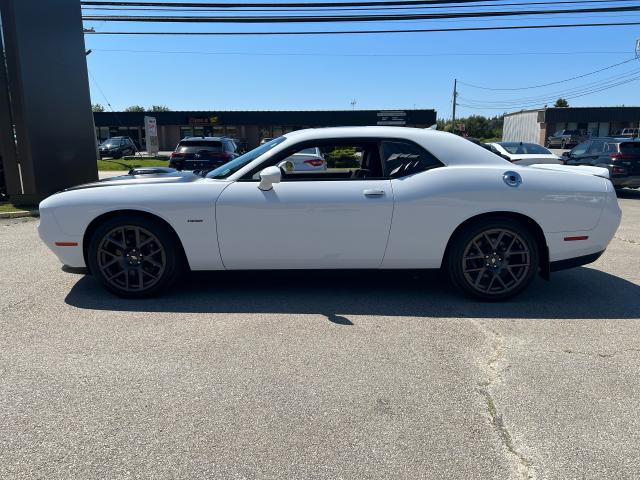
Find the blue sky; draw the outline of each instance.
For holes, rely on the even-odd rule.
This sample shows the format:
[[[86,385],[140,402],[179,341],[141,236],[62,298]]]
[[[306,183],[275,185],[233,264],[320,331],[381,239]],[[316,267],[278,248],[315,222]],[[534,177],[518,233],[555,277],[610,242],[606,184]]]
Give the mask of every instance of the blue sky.
[[[86,47],[94,50],[88,58],[92,101],[104,105],[106,96],[116,111],[131,105],[164,104],[175,110],[349,109],[351,100],[357,99],[357,109],[394,109],[435,108],[440,117],[450,117],[452,88],[454,77],[471,84],[496,87],[517,87],[547,83],[586,73],[633,57],[635,41],[640,35],[639,27],[588,28],[478,32],[397,34],[344,36],[254,37],[109,36],[85,35]],[[483,91],[460,85],[460,96],[481,101],[493,101],[554,94],[637,70],[640,65],[634,61],[604,72],[568,83],[514,93]],[[412,21],[358,24],[341,24],[337,27],[310,24],[293,27],[297,29],[329,28],[420,28],[553,23],[553,17],[535,18],[507,20]],[[570,100],[572,106],[639,105],[640,82],[635,81],[606,91]],[[138,25],[123,23],[85,22],[85,27],[95,27],[96,31],[147,30],[237,30],[247,28],[238,25],[160,24]],[[640,21],[640,13],[580,16],[579,22]],[[501,110],[458,107],[459,117],[475,113],[497,115]],[[552,55],[559,52],[617,52],[604,54]],[[573,19],[558,14],[557,23],[570,23]],[[254,26],[254,30],[287,28],[280,26]],[[539,52],[543,55],[524,55],[523,52]],[[504,111],[518,110],[508,106]]]

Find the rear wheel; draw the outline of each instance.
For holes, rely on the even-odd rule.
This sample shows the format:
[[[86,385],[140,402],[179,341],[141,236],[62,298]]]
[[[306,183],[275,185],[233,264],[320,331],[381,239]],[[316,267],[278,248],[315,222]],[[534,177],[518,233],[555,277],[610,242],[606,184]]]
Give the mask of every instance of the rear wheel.
[[[151,296],[161,291],[171,285],[179,273],[183,264],[180,254],[181,250],[173,234],[160,222],[142,217],[124,216],[109,220],[97,228],[90,241],[88,252],[88,262],[92,273],[106,289],[122,297],[135,298]]]
[[[483,300],[495,301],[510,298],[522,292],[531,282],[537,273],[539,264],[539,248],[534,237],[525,225],[508,218],[498,218],[478,221],[465,227],[453,240],[447,259],[447,269],[452,282],[466,293]]]

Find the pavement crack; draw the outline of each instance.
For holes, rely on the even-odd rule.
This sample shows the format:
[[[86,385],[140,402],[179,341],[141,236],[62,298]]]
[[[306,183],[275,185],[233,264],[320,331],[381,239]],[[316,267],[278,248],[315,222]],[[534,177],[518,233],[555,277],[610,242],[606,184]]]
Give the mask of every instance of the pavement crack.
[[[533,462],[517,448],[509,431],[504,422],[503,417],[499,411],[491,391],[491,387],[502,382],[502,374],[510,367],[505,364],[505,337],[498,332],[488,327],[478,320],[472,321],[489,341],[491,348],[491,354],[484,366],[487,373],[487,379],[479,384],[477,391],[483,397],[491,423],[503,445],[515,463],[515,473],[518,478],[525,480],[532,480],[536,479]]]
[[[614,238],[621,241],[634,245],[640,245],[640,242],[622,237],[618,235],[614,235]]]

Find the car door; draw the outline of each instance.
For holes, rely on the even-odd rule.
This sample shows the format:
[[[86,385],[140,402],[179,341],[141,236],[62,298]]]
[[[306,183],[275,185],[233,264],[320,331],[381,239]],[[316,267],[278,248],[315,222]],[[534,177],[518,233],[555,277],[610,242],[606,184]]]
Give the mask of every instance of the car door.
[[[353,169],[335,166],[344,164],[336,160],[332,168],[318,172],[284,173],[282,181],[273,185],[271,190],[263,191],[258,188],[257,173],[234,183],[225,189],[216,203],[216,218],[220,253],[226,269],[300,269],[375,268],[381,266],[390,230],[394,199],[390,179],[383,176],[381,166],[377,164],[378,174],[367,175],[361,167],[365,157],[373,164],[380,161],[377,141],[372,146],[370,139],[365,154],[359,157],[356,151],[351,158]],[[315,146],[306,143],[291,149],[261,166],[277,165],[288,156],[300,150]],[[357,145],[362,142],[340,139],[340,146],[332,152],[345,152],[345,142]],[[330,149],[327,142],[322,142],[323,151]]]
[[[604,140],[596,139],[590,142],[590,146],[587,152],[582,158],[580,164],[587,165],[594,165],[599,162],[599,159],[603,156],[607,146],[606,142]]]
[[[587,141],[582,143],[581,143],[573,148],[569,153],[568,159],[566,163],[568,165],[579,165],[584,163],[584,158],[588,153],[591,142]]]

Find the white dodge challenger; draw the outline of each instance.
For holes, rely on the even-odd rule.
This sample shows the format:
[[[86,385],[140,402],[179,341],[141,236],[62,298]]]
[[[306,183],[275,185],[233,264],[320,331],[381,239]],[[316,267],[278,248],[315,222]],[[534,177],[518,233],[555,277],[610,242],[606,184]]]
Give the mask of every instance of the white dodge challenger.
[[[68,189],[44,200],[40,205],[39,235],[49,248],[69,267],[86,267],[109,291],[128,298],[154,295],[172,283],[183,269],[202,270],[296,269],[443,269],[460,290],[484,300],[502,300],[523,291],[538,273],[547,280],[551,272],[593,262],[603,253],[619,225],[621,212],[606,169],[557,165],[517,166],[463,138],[439,131],[392,127],[345,127],[297,131],[270,141],[214,170],[191,173],[155,168]],[[315,147],[330,161],[327,170],[297,172],[285,167],[288,156]]]

